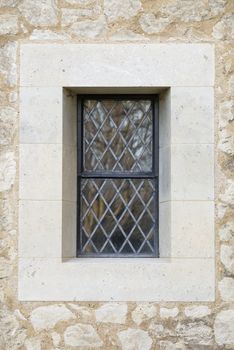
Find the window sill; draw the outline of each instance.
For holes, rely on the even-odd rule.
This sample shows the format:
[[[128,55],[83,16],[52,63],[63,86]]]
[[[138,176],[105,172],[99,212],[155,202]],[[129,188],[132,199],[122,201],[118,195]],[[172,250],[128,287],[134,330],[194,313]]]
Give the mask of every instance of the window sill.
[[[180,259],[173,258],[169,259],[122,259],[116,263],[116,259],[69,259],[62,263],[60,258],[21,258],[19,265],[19,300],[35,301],[39,300],[50,301],[68,301],[72,300],[77,301],[166,301],[213,301],[215,295],[214,270],[214,258]]]

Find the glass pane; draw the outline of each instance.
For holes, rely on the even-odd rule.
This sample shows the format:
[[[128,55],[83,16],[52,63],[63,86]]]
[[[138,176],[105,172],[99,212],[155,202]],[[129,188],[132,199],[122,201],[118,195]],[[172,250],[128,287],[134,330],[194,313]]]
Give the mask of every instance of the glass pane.
[[[118,100],[105,99],[101,100],[84,100],[84,110],[83,114],[84,118],[84,171],[119,171],[138,172],[142,171],[146,172],[152,171],[152,145],[153,131],[152,124],[153,120],[152,113],[152,105],[150,100]]]
[[[154,194],[155,190],[155,180],[147,179],[86,179],[81,181],[81,241],[80,254],[101,254],[114,255],[118,254],[139,255],[154,255],[155,251],[155,243],[154,236],[156,228],[156,215],[155,198]]]

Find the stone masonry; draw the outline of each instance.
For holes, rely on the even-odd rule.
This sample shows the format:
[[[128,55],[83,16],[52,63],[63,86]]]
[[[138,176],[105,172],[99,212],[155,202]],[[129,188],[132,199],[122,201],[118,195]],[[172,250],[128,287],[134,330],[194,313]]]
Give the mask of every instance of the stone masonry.
[[[234,349],[234,198],[233,194],[234,162],[234,104],[233,45],[234,23],[234,0],[26,0],[0,0],[0,231],[0,304],[0,350],[60,350],[64,349],[151,350],[215,350]],[[17,297],[17,283],[18,153],[18,115],[19,43],[28,41],[77,43],[98,42],[129,43],[133,42],[214,43],[216,56],[215,97],[216,176],[215,184],[216,198],[216,301],[211,303],[76,303],[18,302]]]

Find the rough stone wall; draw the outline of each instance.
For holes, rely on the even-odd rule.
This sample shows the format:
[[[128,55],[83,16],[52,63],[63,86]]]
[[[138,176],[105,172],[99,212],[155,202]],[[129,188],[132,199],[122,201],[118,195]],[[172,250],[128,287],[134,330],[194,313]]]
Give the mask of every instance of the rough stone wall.
[[[1,240],[0,251],[0,350],[24,349],[29,350],[89,349],[98,348],[102,349],[145,350],[151,349],[170,350],[234,349],[234,217],[233,213],[234,199],[233,173],[234,169],[233,155],[234,149],[233,99],[234,91],[232,35],[234,31],[234,0],[0,0],[0,213]],[[18,150],[18,99],[19,43],[26,40],[34,41],[109,42],[207,42],[215,44],[216,58],[215,106],[216,122],[216,226],[216,301],[212,303],[148,303],[144,304],[128,303],[33,303],[17,301],[17,242]]]

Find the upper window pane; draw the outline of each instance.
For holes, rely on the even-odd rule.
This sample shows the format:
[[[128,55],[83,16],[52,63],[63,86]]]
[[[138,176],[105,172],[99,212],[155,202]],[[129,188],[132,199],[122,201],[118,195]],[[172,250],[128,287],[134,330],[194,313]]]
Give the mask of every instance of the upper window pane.
[[[152,172],[153,127],[152,104],[151,100],[143,99],[134,100],[134,99],[123,100],[107,99],[86,99],[83,105],[84,131],[83,149],[84,155],[83,166],[85,171],[101,171],[130,172]]]

